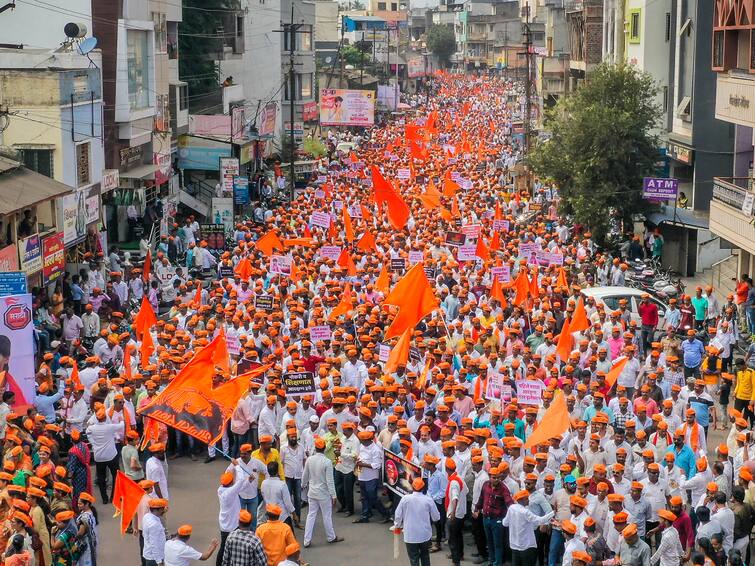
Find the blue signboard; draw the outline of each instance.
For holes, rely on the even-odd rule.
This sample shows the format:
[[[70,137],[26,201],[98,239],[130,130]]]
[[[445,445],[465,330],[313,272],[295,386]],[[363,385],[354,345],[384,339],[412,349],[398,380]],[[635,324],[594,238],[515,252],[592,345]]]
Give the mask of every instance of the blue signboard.
[[[250,203],[249,181],[248,177],[236,176],[233,180],[233,185],[234,205],[246,205]]]
[[[11,272],[0,272],[0,296],[18,295],[27,293],[27,280],[25,272],[15,271]]]

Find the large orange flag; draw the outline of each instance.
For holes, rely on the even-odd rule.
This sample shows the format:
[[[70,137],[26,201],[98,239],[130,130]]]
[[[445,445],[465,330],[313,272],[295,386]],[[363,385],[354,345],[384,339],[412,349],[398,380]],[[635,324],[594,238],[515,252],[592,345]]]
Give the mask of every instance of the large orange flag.
[[[372,165],[372,179],[375,202],[380,206],[384,203],[387,203],[389,221],[394,228],[398,230],[402,230],[406,224],[410,215],[410,210],[408,206],[392,186],[382,175],[377,167]]]
[[[255,242],[255,247],[265,255],[270,256],[275,249],[283,251],[285,249],[283,244],[277,235],[272,231],[270,231]]]
[[[487,246],[486,246],[482,237],[480,237],[477,242],[475,254],[476,256],[484,261],[490,260],[490,251]]]
[[[366,252],[373,251],[377,251],[376,242],[373,235],[369,232],[365,232],[362,236],[357,243],[356,248]]]
[[[527,449],[540,444],[547,443],[551,438],[558,437],[568,431],[571,423],[565,397],[562,392],[558,392],[550,406],[545,412],[539,424],[526,441],[524,445]]]
[[[558,278],[557,276],[556,286],[560,287],[564,287],[568,288],[568,283],[566,273],[563,267],[559,267],[558,272]]]
[[[350,243],[354,241],[354,232],[351,217],[348,212],[346,206],[343,206],[342,210],[343,216],[343,221],[346,241]]]
[[[530,283],[527,274],[527,270],[523,267],[521,267],[518,275],[513,285],[516,292],[513,302],[515,306],[521,306],[526,302],[530,291]]]
[[[617,359],[614,363],[612,367],[606,375],[605,381],[611,388],[622,372],[628,360],[625,356]]]
[[[146,293],[142,300],[139,311],[134,318],[133,323],[134,328],[137,338],[140,338],[143,332],[148,329],[152,328],[153,325],[157,323],[157,318],[151,304],[148,299]]]
[[[572,318],[570,329],[571,333],[580,332],[589,328],[590,327],[590,323],[588,319],[582,296],[580,296],[577,302]]]
[[[505,296],[503,292],[501,284],[496,276],[494,279],[491,287],[490,296],[492,299],[496,299],[500,304],[502,308],[506,308],[507,304]]]
[[[348,275],[353,277],[357,275],[357,270],[355,265],[349,253],[348,248],[344,248],[339,256],[337,260],[337,264],[342,267],[346,267]]]
[[[150,331],[147,328],[146,331],[142,333],[142,338],[140,348],[140,364],[141,366],[149,364],[149,359],[155,350],[154,342]]]
[[[136,482],[128,478],[123,472],[118,471],[116,476],[113,494],[112,503],[120,515],[120,525],[121,535],[125,534],[132,520],[143,497],[146,496],[145,492]]]
[[[447,197],[453,197],[457,193],[460,188],[458,184],[452,180],[450,171],[447,171],[444,180],[443,195]]]
[[[411,342],[412,328],[407,328],[401,335],[399,339],[392,349],[383,371],[384,374],[393,373],[399,365],[406,364],[409,357],[409,354]]]
[[[384,338],[388,339],[401,335],[406,329],[412,329],[426,316],[438,308],[439,304],[425,273],[423,261],[412,267],[408,272],[394,287],[385,299],[385,303],[394,306],[399,307],[399,311],[387,331]]]
[[[572,350],[573,342],[570,325],[570,319],[566,318],[562,327],[561,333],[558,339],[556,351],[560,358],[561,362],[566,362]]]
[[[78,365],[75,359],[72,359],[73,363],[73,365],[71,375],[71,380],[75,386],[77,386],[81,385],[78,367]]]
[[[385,265],[383,265],[380,272],[379,276],[376,281],[375,285],[375,289],[380,292],[387,294],[390,290],[390,284],[391,280],[390,275]]]
[[[340,316],[346,314],[350,311],[352,307],[351,302],[352,293],[351,292],[351,286],[347,283],[344,290],[341,300],[331,312],[328,320],[334,320]]]
[[[245,255],[239,262],[234,269],[234,273],[238,275],[243,281],[247,281],[250,277],[252,273],[253,269],[249,258]]]

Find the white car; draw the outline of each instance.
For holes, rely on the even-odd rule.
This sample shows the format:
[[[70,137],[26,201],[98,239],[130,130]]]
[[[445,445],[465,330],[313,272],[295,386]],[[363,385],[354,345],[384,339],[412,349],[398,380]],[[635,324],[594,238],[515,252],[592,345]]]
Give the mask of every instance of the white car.
[[[596,302],[604,304],[608,312],[619,309],[619,299],[627,299],[632,319],[636,321],[638,325],[641,325],[641,319],[638,308],[643,291],[635,288],[619,286],[602,286],[582,289],[581,292],[584,296],[594,298]],[[667,305],[652,295],[650,295],[650,300],[657,304],[658,309],[659,321],[657,327],[658,330],[663,330],[665,326],[664,322]]]

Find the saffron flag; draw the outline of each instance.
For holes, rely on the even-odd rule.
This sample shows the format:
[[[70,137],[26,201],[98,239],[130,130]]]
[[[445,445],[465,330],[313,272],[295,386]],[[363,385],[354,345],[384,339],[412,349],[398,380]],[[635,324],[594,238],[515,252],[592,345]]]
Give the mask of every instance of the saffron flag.
[[[413,267],[406,274],[394,287],[385,299],[385,303],[398,307],[399,311],[385,334],[385,340],[401,335],[408,327],[412,329],[426,316],[438,308],[439,304],[425,273],[423,262],[419,262]]]
[[[352,307],[351,300],[352,296],[350,284],[347,284],[344,290],[341,300],[331,312],[328,320],[333,320],[339,317],[339,316],[348,314]]]
[[[450,171],[445,174],[444,182],[443,195],[447,197],[453,197],[457,193],[460,188],[458,184],[451,179]]]
[[[80,386],[81,384],[78,367],[76,360],[72,358],[73,365],[71,375],[71,379],[73,383],[76,387]]]
[[[373,251],[377,251],[376,242],[373,235],[369,232],[365,232],[362,236],[357,243],[356,248],[366,252]]]
[[[499,281],[497,276],[494,278],[490,293],[490,298],[497,300],[500,304],[502,308],[506,308],[507,305],[500,281]]]
[[[581,295],[578,300],[573,314],[570,326],[570,332],[580,332],[589,328],[590,326],[585,307],[583,298]]]
[[[147,365],[152,354],[155,350],[154,342],[151,333],[149,329],[145,329],[142,335],[141,343],[140,348],[140,365],[142,366]]]
[[[337,264],[342,267],[346,267],[348,275],[353,277],[357,275],[357,270],[352,258],[349,253],[348,248],[344,248],[338,258]]]
[[[345,205],[342,210],[343,214],[343,221],[344,225],[345,237],[346,241],[350,243],[354,241],[354,232],[351,217],[348,212]]]
[[[244,256],[239,262],[234,269],[234,273],[238,275],[243,281],[247,281],[250,277],[253,271],[251,263],[248,257]]]
[[[141,339],[142,333],[151,328],[157,323],[157,318],[146,294],[145,294],[142,299],[139,312],[137,314],[134,318],[133,323],[134,328],[137,338]]]
[[[628,361],[628,358],[624,357],[619,357],[614,363],[612,367],[606,375],[606,379],[605,380],[609,387],[612,387],[622,372],[624,368]]]
[[[571,423],[565,397],[562,392],[558,392],[550,406],[545,412],[539,424],[527,439],[524,445],[526,449],[548,442],[552,438],[559,437],[569,429]]]
[[[274,250],[285,250],[284,245],[278,237],[273,231],[269,231],[256,242],[255,245],[256,249],[260,250],[265,256],[270,256]]]
[[[374,195],[375,200],[378,205],[387,204],[388,218],[392,226],[397,230],[402,230],[408,221],[410,214],[410,209],[399,194],[386,179],[382,175],[377,167],[372,165],[372,176]]]
[[[571,322],[570,318],[566,318],[562,327],[561,333],[558,338],[556,351],[562,362],[566,362],[572,350],[573,340],[570,326]]]
[[[143,497],[146,496],[145,492],[136,482],[128,478],[123,472],[118,471],[116,476],[113,494],[112,503],[120,517],[120,525],[121,535],[125,534],[132,520]]]
[[[407,328],[401,335],[398,341],[391,350],[390,354],[383,371],[384,374],[389,374],[393,372],[401,365],[405,365],[409,357],[409,354],[411,342],[412,328]]]
[[[385,265],[382,265],[381,271],[377,280],[376,279],[375,288],[376,290],[385,294],[389,293],[390,289],[390,284],[391,280],[390,275]]]
[[[521,306],[526,302],[530,289],[530,284],[526,270],[522,266],[513,286],[516,292],[513,302],[515,306]]]

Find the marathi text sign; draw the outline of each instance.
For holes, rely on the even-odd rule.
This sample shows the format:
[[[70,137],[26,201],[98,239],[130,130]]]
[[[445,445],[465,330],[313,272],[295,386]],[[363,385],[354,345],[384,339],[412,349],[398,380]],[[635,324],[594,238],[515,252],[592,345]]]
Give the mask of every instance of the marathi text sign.
[[[40,238],[38,233],[23,239],[19,239],[18,243],[19,249],[19,257],[20,269],[29,275],[33,274],[42,269],[42,252]]]
[[[375,96],[373,91],[363,90],[331,89],[321,89],[320,94],[320,124],[327,126],[374,126]]]
[[[329,213],[321,212],[313,212],[310,218],[310,224],[313,226],[318,226],[326,229],[330,227],[331,217]]]
[[[540,380],[516,380],[517,399],[520,404],[533,405],[540,405],[542,401],[542,392],[546,385]]]
[[[312,342],[324,341],[331,340],[332,336],[332,332],[330,327],[326,325],[321,326],[310,327],[310,338]]]
[[[316,390],[315,380],[313,372],[288,372],[282,375],[283,380],[283,384],[286,391],[287,397],[293,397],[314,394]]]
[[[400,456],[385,449],[383,463],[383,482],[386,487],[398,495],[404,495],[412,492],[412,483],[414,479],[422,476],[422,468],[404,459]]]
[[[16,394],[15,407],[25,407],[34,403],[35,391],[34,328],[32,313],[32,294],[22,294],[3,297],[0,301],[0,344],[5,352],[3,360],[0,366],[0,391],[12,391]]]
[[[651,200],[675,200],[678,193],[678,179],[668,178],[657,178],[645,177],[643,180],[643,191],[642,195],[644,199]]]

